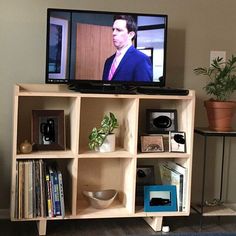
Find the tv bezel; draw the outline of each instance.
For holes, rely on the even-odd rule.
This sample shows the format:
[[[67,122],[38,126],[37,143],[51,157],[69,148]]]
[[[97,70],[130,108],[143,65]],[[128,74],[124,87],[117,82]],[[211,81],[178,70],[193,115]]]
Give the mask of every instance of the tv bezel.
[[[166,68],[167,46],[167,42],[168,20],[168,14],[150,13],[129,12],[111,11],[89,10],[71,9],[49,8],[47,10],[47,19],[46,42],[46,59],[45,82],[47,84],[64,84],[80,86],[88,86],[92,85],[99,86],[116,86],[120,85],[130,87],[128,86],[133,86],[137,87],[140,86],[161,87],[165,87],[166,83]],[[109,81],[99,80],[74,80],[76,79],[71,80],[69,74],[68,79],[57,80],[55,79],[50,79],[48,75],[49,75],[48,65],[49,61],[49,47],[50,25],[50,14],[52,11],[56,11],[72,13],[80,13],[103,14],[114,15],[121,14],[139,16],[148,16],[161,17],[165,18],[164,36],[164,40],[163,45],[164,43],[163,51],[164,49],[163,68],[163,79],[159,81],[153,82],[144,82],[138,81],[139,82],[116,81]],[[71,50],[71,39],[69,36],[69,50]],[[69,29],[71,35],[71,22],[70,20]],[[69,52],[69,66],[70,67],[70,60],[71,52]]]

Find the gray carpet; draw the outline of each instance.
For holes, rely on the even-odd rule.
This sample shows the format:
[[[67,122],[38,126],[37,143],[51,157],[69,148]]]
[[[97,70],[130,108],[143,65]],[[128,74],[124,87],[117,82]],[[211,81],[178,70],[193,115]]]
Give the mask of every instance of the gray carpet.
[[[231,232],[232,233],[222,232],[192,232],[176,233],[172,232],[174,233],[169,232],[171,233],[155,232],[157,233],[151,234],[128,234],[125,236],[152,236],[156,235],[169,236],[236,236],[236,231],[235,233]]]
[[[236,232],[234,233],[218,232],[201,232],[195,233],[191,232],[187,232],[185,233],[159,233],[151,236],[161,236],[159,235],[168,236],[236,236]],[[135,235],[138,236],[149,236],[147,235]],[[131,236],[135,236],[133,235],[128,235]]]

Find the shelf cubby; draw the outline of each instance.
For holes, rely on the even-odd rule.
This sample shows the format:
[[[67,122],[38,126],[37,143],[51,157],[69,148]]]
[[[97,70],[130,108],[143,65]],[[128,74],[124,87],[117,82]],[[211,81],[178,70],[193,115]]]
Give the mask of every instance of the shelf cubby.
[[[118,191],[115,203],[115,209],[118,205],[119,208],[125,208],[127,212],[133,213],[134,209],[133,198],[134,191],[135,173],[134,171],[135,167],[135,160],[131,158],[89,158],[85,159],[79,159],[78,164],[78,182],[77,191],[78,189],[77,198],[77,204],[78,212],[83,211],[80,209],[90,209],[88,201],[86,205],[86,197],[81,193],[84,191],[98,191],[108,189],[114,189]],[[112,206],[108,208],[114,208]],[[96,208],[94,211],[97,212]],[[118,216],[120,214],[117,212]]]
[[[98,96],[97,97],[87,98],[82,97],[81,102],[81,106],[80,117],[81,115],[80,124],[79,153],[84,153],[88,152],[88,136],[94,127],[99,127],[102,119],[104,115],[110,112],[114,113],[118,120],[119,124],[119,129],[115,130],[114,131],[116,135],[116,145],[118,149],[131,154],[135,154],[136,140],[130,137],[136,137],[137,124],[137,120],[136,116],[137,112],[137,100],[134,98],[115,98],[113,97],[105,98]]]

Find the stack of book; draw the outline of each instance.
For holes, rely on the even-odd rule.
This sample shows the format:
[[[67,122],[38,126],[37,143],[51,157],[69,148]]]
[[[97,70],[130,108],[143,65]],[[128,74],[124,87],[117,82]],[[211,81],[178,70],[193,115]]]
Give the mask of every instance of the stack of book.
[[[64,200],[63,184],[62,179],[62,175],[60,171],[50,165],[48,165],[42,160],[21,160],[16,163],[17,172],[16,179],[15,213],[15,219],[30,219],[38,217],[53,217],[60,216],[64,217],[65,213]]]
[[[187,206],[186,207],[187,197],[187,168],[173,161],[162,161],[164,162],[160,162],[160,170],[161,180],[163,185],[174,185],[176,186],[177,206],[178,211],[185,211]]]

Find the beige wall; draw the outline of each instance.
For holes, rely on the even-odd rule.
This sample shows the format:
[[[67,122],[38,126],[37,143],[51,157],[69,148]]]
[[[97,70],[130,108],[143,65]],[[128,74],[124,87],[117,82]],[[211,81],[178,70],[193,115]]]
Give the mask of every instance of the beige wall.
[[[202,88],[204,81],[194,76],[193,69],[199,65],[209,65],[209,54],[211,50],[225,50],[228,56],[236,52],[236,32],[235,28],[236,16],[235,12],[236,4],[236,0],[132,0],[126,1],[104,0],[52,0],[48,1],[36,0],[0,0],[0,76],[1,80],[0,93],[0,106],[1,110],[0,127],[1,134],[0,143],[0,171],[1,175],[0,182],[0,209],[9,209],[11,168],[12,121],[12,104],[13,84],[18,83],[44,83],[46,43],[46,11],[47,7],[64,8],[87,9],[97,10],[160,13],[169,14],[167,76],[167,84],[171,86],[184,87],[195,89],[197,94],[196,115],[196,126],[206,125],[206,117],[202,105],[202,101],[206,98]],[[194,164],[198,165],[198,150],[202,148],[196,144],[195,149],[195,157]],[[198,190],[197,180],[193,185],[195,191]],[[229,184],[230,193],[235,196],[231,189]],[[232,177],[233,170],[228,174]],[[236,164],[230,164],[235,167]],[[236,162],[232,157],[232,161]],[[212,178],[214,181],[214,173]]]

